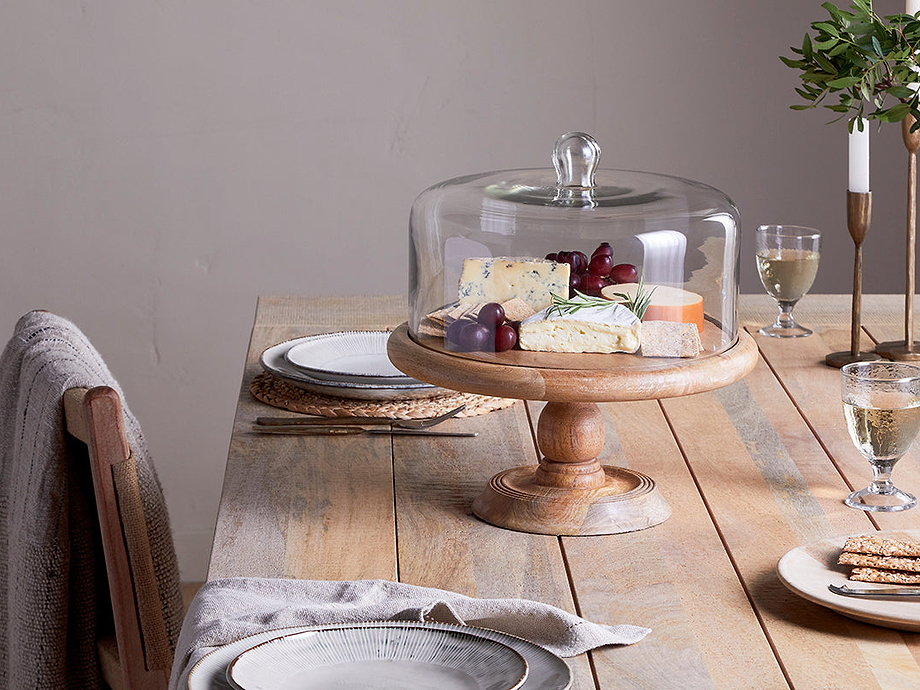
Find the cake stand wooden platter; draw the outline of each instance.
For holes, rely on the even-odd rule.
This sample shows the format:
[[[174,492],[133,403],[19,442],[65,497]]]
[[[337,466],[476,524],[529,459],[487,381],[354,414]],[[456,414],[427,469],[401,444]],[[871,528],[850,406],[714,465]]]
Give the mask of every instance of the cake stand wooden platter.
[[[388,356],[394,365],[409,376],[443,387],[464,392],[519,399],[548,401],[538,420],[537,439],[541,457],[539,464],[509,469],[495,475],[472,506],[474,514],[488,523],[517,531],[557,535],[613,534],[639,530],[664,522],[672,512],[652,478],[632,469],[601,464],[599,456],[604,445],[604,420],[597,403],[655,399],[680,396],[717,389],[739,380],[754,367],[758,354],[755,342],[742,330],[734,343],[720,352],[714,352],[713,339],[722,337],[721,328],[707,322],[702,339],[706,354],[696,358],[647,358],[626,354],[572,354],[513,351],[501,353],[459,353],[445,349],[442,338],[412,335],[404,322],[388,338]]]

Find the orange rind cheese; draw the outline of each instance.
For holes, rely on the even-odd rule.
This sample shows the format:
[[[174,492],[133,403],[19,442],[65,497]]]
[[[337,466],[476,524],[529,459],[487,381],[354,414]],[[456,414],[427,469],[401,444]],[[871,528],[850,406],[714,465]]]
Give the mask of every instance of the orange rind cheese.
[[[704,321],[703,298],[698,294],[678,288],[662,285],[645,284],[642,288],[646,291],[652,291],[651,301],[643,317],[643,321],[667,321],[695,324],[702,335],[704,328]],[[610,285],[602,289],[602,297],[620,302],[625,300],[617,294],[624,294],[633,299],[640,286],[636,283]]]

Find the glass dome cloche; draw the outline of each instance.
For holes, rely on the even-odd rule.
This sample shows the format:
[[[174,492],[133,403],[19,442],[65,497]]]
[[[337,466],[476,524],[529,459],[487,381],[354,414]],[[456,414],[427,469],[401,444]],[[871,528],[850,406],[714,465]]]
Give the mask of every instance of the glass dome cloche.
[[[609,366],[661,366],[669,360],[706,357],[726,351],[737,341],[740,213],[725,193],[696,181],[644,172],[600,168],[601,148],[589,134],[571,131],[558,139],[552,151],[553,169],[513,169],[459,177],[431,186],[417,197],[410,214],[409,331],[413,339],[434,343],[462,356],[489,357],[523,351],[529,357],[544,352],[616,353]],[[573,339],[541,323],[550,317],[584,322],[594,317],[616,325],[613,334],[582,334]]]

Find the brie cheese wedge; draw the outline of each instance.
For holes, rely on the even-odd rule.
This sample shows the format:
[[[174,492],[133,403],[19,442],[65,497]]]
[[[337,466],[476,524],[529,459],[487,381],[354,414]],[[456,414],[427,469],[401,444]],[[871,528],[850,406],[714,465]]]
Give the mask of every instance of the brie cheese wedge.
[[[519,329],[519,346],[525,350],[555,352],[588,353],[636,352],[640,347],[641,322],[627,307],[612,301],[608,306],[584,307],[571,314],[560,314],[555,310],[546,308],[521,322]]]

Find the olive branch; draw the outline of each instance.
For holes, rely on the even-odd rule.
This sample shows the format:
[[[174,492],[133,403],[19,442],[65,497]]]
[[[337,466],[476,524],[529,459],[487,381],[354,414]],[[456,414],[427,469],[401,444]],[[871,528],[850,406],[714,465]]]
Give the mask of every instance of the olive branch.
[[[873,119],[883,122],[898,122],[913,115],[912,132],[920,128],[920,111],[917,88],[920,84],[920,65],[917,60],[920,49],[920,20],[907,14],[880,17],[873,9],[872,0],[853,0],[849,10],[840,9],[829,1],[822,4],[830,18],[810,24],[815,37],[806,32],[801,47],[789,48],[797,57],[779,57],[787,66],[800,71],[801,85],[794,90],[807,102],[790,106],[795,110],[807,110],[821,106],[839,114],[833,122],[851,114],[848,127],[851,133],[857,118]],[[836,102],[824,102],[832,96],[836,96]]]

